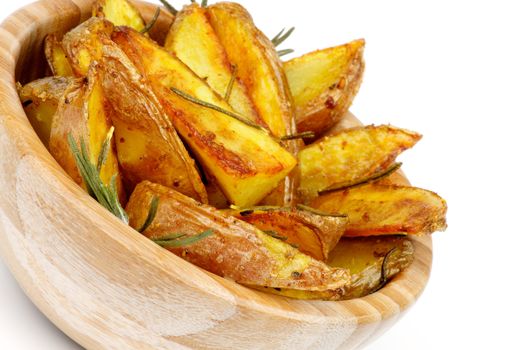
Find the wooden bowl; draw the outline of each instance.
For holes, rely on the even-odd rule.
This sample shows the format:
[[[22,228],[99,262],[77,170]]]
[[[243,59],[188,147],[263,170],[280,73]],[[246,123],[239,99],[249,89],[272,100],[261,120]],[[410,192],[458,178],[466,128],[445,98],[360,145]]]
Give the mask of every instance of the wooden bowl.
[[[160,349],[200,348],[205,349],[359,349],[390,328],[418,297],[425,287],[430,271],[432,254],[430,237],[414,238],[416,257],[414,263],[379,292],[360,299],[339,302],[301,301],[260,293],[214,275],[192,265],[154,244],[116,219],[81,190],[65,173],[47,151],[29,124],[16,92],[15,81],[26,82],[47,74],[42,45],[45,35],[55,32],[63,33],[87,18],[91,11],[91,0],[42,0],[25,7],[10,16],[0,27],[0,207],[0,252],[5,262],[27,295],[53,323],[85,348]],[[164,12],[154,31],[154,37],[161,37],[170,24],[170,16]],[[156,6],[138,3],[145,18],[151,18]]]

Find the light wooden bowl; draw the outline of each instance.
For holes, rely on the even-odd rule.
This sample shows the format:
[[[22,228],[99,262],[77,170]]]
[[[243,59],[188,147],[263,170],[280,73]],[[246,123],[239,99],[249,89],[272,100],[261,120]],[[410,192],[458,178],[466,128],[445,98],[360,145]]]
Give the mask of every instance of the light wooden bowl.
[[[430,237],[415,238],[416,257],[413,265],[378,292],[360,299],[340,302],[298,301],[253,291],[200,269],[162,249],[116,219],[74,184],[49,154],[29,124],[17,95],[15,81],[24,83],[44,75],[46,71],[42,46],[45,35],[54,32],[63,33],[90,16],[91,0],[43,0],[30,5],[11,15],[0,28],[0,253],[27,295],[50,320],[75,341],[87,348],[142,349],[358,349],[375,339],[394,324],[423,291],[429,276],[432,257]],[[154,37],[161,36],[171,22],[165,12],[156,26]],[[139,3],[142,12],[149,20],[152,16],[155,6]]]

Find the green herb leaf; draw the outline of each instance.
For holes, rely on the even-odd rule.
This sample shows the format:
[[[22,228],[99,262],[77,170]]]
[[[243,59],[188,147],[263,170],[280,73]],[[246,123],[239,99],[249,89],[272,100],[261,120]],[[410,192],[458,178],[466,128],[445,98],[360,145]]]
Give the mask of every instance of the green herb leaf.
[[[228,103],[231,95],[235,80],[236,80],[238,72],[238,66],[236,65],[232,65],[232,73],[231,78],[228,85],[224,99]]]
[[[394,247],[385,255],[382,264],[380,274],[380,279],[378,287],[371,293],[373,293],[378,291],[384,287],[387,284],[388,280],[388,271],[387,273],[388,268],[387,263],[388,265],[389,258],[397,249],[398,248]]]
[[[202,0],[201,5],[201,7],[207,7],[208,5],[208,0]]]
[[[278,239],[282,241],[286,241],[288,238],[288,237],[280,235],[278,232],[271,230],[265,230],[263,232],[272,237]]]
[[[153,242],[165,248],[178,248],[188,246],[196,243],[214,234],[214,230],[210,229],[197,235],[191,236],[187,236],[184,234],[173,234],[160,238],[153,239]]]
[[[99,173],[100,173],[103,166],[105,164],[110,150],[111,142],[114,132],[115,128],[112,126],[107,135],[104,141],[98,158],[97,169]]]
[[[173,15],[177,15],[178,11],[166,0],[160,0],[160,1],[169,12]]]
[[[306,131],[308,132],[303,132],[301,133],[283,136],[279,139],[282,141],[294,140],[299,139],[311,138],[315,138],[315,133],[311,131]]]
[[[86,144],[82,137],[79,141],[80,145],[80,150],[71,133],[68,136],[68,141],[70,149],[74,157],[79,172],[85,183],[90,195],[96,199],[99,203],[122,221],[128,224],[129,221],[128,216],[119,202],[116,183],[117,173],[113,176],[109,185],[107,187],[101,180],[97,166],[92,163],[90,159]]]
[[[140,229],[139,228],[138,232],[142,233],[147,230],[147,228],[151,225],[154,220],[156,216],[159,204],[159,197],[155,195],[152,199],[147,217],[144,223]]]
[[[268,130],[257,124],[233,112],[226,110],[221,107],[215,105],[202,100],[200,100],[184,92],[173,87],[171,87],[171,91],[188,101],[194,103],[203,107],[211,109],[231,117],[251,127],[258,129],[267,133],[268,134]]]
[[[142,34],[148,33],[151,29],[152,29],[159,17],[161,12],[161,8],[159,7],[158,7],[153,17],[149,23],[139,32]]]
[[[294,52],[294,50],[292,49],[284,49],[286,50],[281,50],[277,51],[279,57],[281,57],[289,54]]]
[[[313,213],[314,214],[321,216],[330,217],[341,217],[345,218],[348,216],[345,214],[334,214],[323,212],[305,205],[299,204],[295,207],[297,207],[297,209]]]
[[[278,47],[280,45],[294,32],[295,28],[296,27],[292,27],[285,33],[284,34],[285,28],[284,28],[270,41],[275,45],[273,46]]]

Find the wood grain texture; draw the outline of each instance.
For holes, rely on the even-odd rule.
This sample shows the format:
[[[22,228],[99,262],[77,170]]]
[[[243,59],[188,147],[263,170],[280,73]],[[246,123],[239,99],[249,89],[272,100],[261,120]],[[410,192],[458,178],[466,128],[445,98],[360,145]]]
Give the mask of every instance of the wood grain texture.
[[[206,272],[167,252],[120,222],[88,196],[67,176],[50,155],[32,130],[17,96],[15,81],[27,82],[46,74],[42,44],[46,34],[56,32],[60,35],[90,15],[91,0],[47,0],[37,2],[18,11],[7,19],[0,28],[0,253],[26,294],[48,318],[69,336],[86,348],[133,349],[359,349],[391,327],[416,300],[424,289],[430,272],[432,253],[431,238],[414,238],[416,257],[412,266],[377,293],[360,299],[340,302],[313,302],[292,300],[251,290]],[[165,11],[153,32],[154,38],[161,38],[168,28],[170,18]],[[148,21],[156,6],[141,4],[141,10]]]

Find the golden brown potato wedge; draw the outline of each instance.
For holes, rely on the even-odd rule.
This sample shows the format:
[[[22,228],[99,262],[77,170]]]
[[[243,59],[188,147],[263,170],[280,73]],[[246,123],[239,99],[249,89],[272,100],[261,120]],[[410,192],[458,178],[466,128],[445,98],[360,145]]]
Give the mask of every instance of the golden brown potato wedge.
[[[206,81],[215,92],[224,97],[234,110],[251,120],[263,126],[267,125],[259,117],[255,110],[255,106],[247,94],[247,89],[239,79],[237,75],[237,70],[229,61],[224,48],[220,42],[209,21],[206,9],[196,4],[191,4],[183,8],[177,15],[166,38],[165,47],[180,59],[199,76]]]
[[[112,41],[103,44],[103,53],[101,69],[104,73],[104,91],[115,112],[111,115],[116,131],[116,139],[118,158],[128,185],[132,188],[141,181],[148,180],[170,187],[202,202],[207,203],[207,195],[195,163],[189,154],[173,127],[159,100],[127,57]]]
[[[324,138],[302,150],[299,155],[301,178],[300,190],[306,198],[311,198],[321,192],[353,185],[389,168],[400,153],[413,146],[421,139],[421,135],[402,129],[384,125],[382,126],[372,126],[353,128],[332,136]]]
[[[238,76],[240,80],[248,89],[249,95],[256,107],[258,113],[275,136],[279,137],[291,134],[296,132],[295,123],[295,118],[291,95],[285,74],[281,62],[274,46],[271,42],[255,25],[249,13],[241,5],[234,3],[222,2],[207,7],[207,13],[211,24],[220,42],[225,49],[230,62],[238,67]]]
[[[257,207],[247,210],[230,210],[225,212],[253,225],[263,231],[296,247],[302,252],[324,262],[328,257],[329,252],[334,248],[343,234],[347,223],[347,217],[323,216],[308,211],[289,208]]]
[[[351,273],[352,281],[346,288],[346,292],[337,300],[344,300],[362,297],[377,291],[399,273],[408,267],[413,261],[414,248],[412,242],[405,237],[393,236],[385,237],[367,237],[343,239],[332,252],[328,262],[331,266],[345,268]],[[330,299],[325,293],[311,293],[304,291],[280,288],[272,288],[260,287],[259,290],[274,294],[292,298],[306,300],[321,299],[325,300]]]
[[[109,38],[112,32],[114,27],[112,23],[104,19],[96,17],[92,17],[67,33],[65,35],[62,42],[63,47],[69,62],[75,75],[80,76],[86,76],[92,61],[100,61],[102,54],[102,41],[104,37]]]
[[[230,108],[213,90],[178,59],[146,37],[126,27],[118,27],[111,37],[124,51],[150,84],[178,132],[186,142],[209,176],[215,179],[230,202],[241,207],[253,206],[274,189],[290,172],[296,166],[296,159],[277,142],[265,132],[232,117],[213,109],[205,107],[190,100],[199,100],[226,109]],[[173,92],[170,88],[175,88],[189,97]]]
[[[53,117],[56,113],[59,102],[68,87],[74,79],[63,77],[47,77],[29,83],[22,87],[19,87],[19,96],[27,116],[31,124],[39,137],[45,146],[49,148],[49,142]]]
[[[284,67],[297,112],[297,126],[298,132],[313,131],[318,137],[338,122],[344,115],[351,105],[360,87],[364,70],[363,50],[365,44],[364,40],[357,40],[347,44],[309,53],[300,57],[291,60],[285,63]]]
[[[356,238],[342,239],[334,250],[331,252],[328,264],[332,266],[348,269],[352,277],[352,283],[347,289],[347,294],[342,298],[346,299],[363,297],[380,289],[392,278],[405,269],[410,266],[413,260],[414,248],[411,240],[403,236],[388,236],[384,237],[360,237]]]
[[[324,212],[348,214],[348,222],[345,235],[350,237],[394,234],[399,233],[421,235],[445,230],[447,206],[445,201],[435,193],[425,190],[411,187],[388,185],[371,184],[325,194],[313,200],[309,205]]]
[[[51,34],[45,37],[45,55],[52,72],[56,76],[62,76],[64,77],[73,76],[73,71],[71,67],[65,52],[60,42],[54,34]]]
[[[93,5],[92,13],[94,17],[104,18],[111,22],[116,26],[128,26],[138,31],[145,29],[145,22],[138,9],[128,0],[96,0]]]
[[[87,146],[91,162],[96,165],[104,143],[112,126],[110,116],[111,112],[105,102],[102,85],[102,79],[98,66],[94,65],[90,68],[86,81],[82,79],[76,79],[69,85],[59,103],[52,125],[50,140],[50,152],[67,173],[79,184],[86,188],[84,184],[68,142],[68,135],[71,134],[78,144],[83,140]],[[120,201],[125,201],[125,195],[117,160],[114,144],[112,141],[106,161],[101,168],[100,177],[104,184],[108,185],[111,181],[113,176],[117,175],[116,184]]]
[[[168,247],[169,250],[190,262],[211,272],[249,286],[264,286],[276,288],[285,288],[317,292],[327,292],[338,298],[344,291],[344,287],[350,282],[350,274],[344,269],[332,268],[300,252],[291,246],[264,233],[251,225],[228,216],[209,206],[201,204],[177,192],[163,186],[147,182],[143,182],[137,186],[127,206],[131,227],[141,228],[147,219],[151,202],[156,195],[159,199],[157,212],[151,224],[143,233],[150,239],[159,240],[168,235],[183,234],[194,236],[208,230],[214,230],[212,235],[191,245],[177,248]]]

